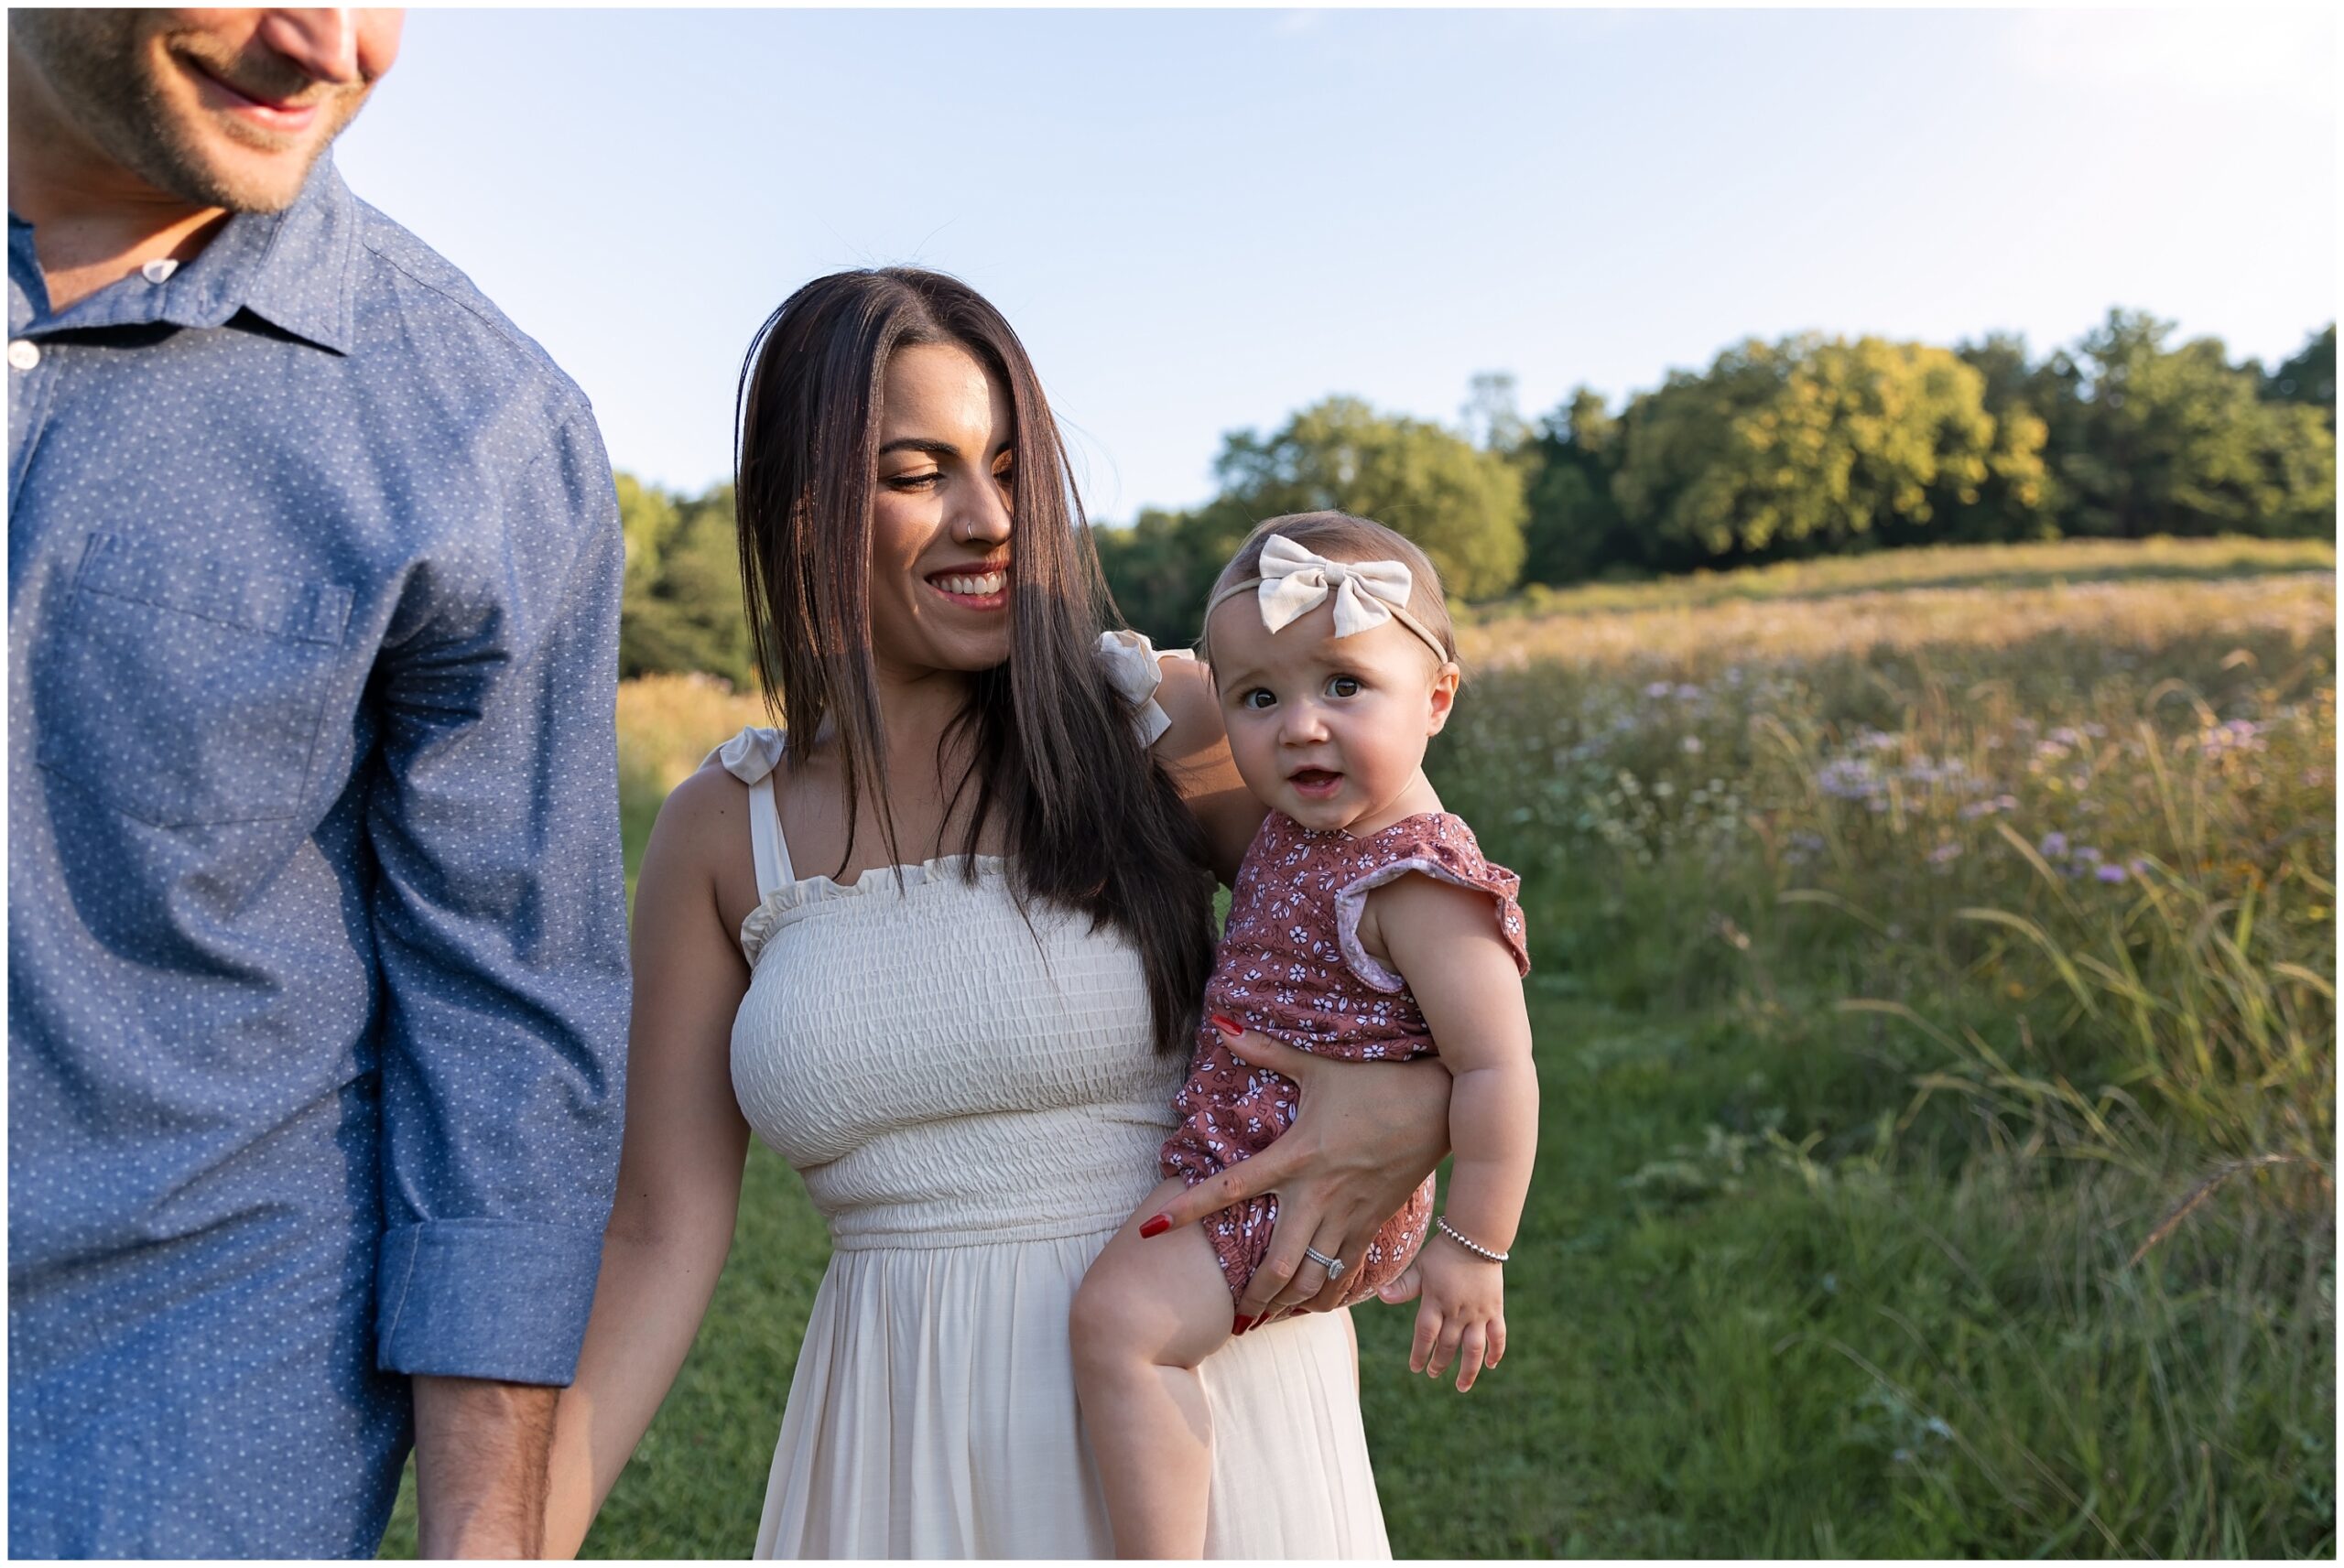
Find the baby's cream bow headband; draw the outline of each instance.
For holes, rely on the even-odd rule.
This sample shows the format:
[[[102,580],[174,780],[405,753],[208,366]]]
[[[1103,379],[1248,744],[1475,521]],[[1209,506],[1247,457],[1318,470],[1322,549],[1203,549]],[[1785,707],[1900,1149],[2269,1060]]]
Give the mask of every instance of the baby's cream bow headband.
[[[1348,637],[1394,619],[1425,642],[1443,663],[1450,657],[1438,638],[1405,609],[1413,589],[1413,573],[1405,563],[1390,560],[1343,562],[1323,557],[1276,534],[1265,539],[1259,559],[1259,576],[1230,586],[1208,605],[1208,616],[1224,601],[1254,589],[1264,626],[1275,634],[1334,594],[1334,636]]]

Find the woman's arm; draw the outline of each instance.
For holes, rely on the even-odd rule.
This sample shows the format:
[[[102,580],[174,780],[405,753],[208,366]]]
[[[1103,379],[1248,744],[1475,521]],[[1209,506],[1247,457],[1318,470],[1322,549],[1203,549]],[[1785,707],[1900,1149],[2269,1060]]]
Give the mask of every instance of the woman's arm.
[[[1155,696],[1171,723],[1153,747],[1208,836],[1215,875],[1225,884],[1232,884],[1243,858],[1267,813],[1267,807],[1248,790],[1235,767],[1210,669],[1199,661],[1179,658],[1160,661],[1163,680]]]
[[[748,968],[718,909],[718,868],[749,856],[745,792],[720,768],[707,767],[678,788],[663,806],[642,863],[634,911],[634,989],[621,1162],[594,1300],[575,1379],[557,1405],[545,1537],[548,1556],[574,1556],[594,1515],[656,1414],[694,1340],[731,1245],[749,1133],[733,1095],[728,1065],[731,1027],[748,982]]]
[[[1355,1261],[1384,1221],[1398,1210],[1447,1153],[1450,1075],[1438,1060],[1355,1063],[1316,1056],[1257,1033],[1231,1036],[1230,1050],[1250,1065],[1277,1072],[1299,1086],[1297,1118],[1267,1149],[1190,1188],[1164,1211],[1174,1229],[1243,1198],[1276,1192],[1280,1208],[1265,1257],[1236,1310],[1240,1315],[1261,1316],[1304,1304],[1316,1311],[1340,1306],[1343,1287],[1332,1282],[1313,1293],[1291,1283],[1308,1245]]]

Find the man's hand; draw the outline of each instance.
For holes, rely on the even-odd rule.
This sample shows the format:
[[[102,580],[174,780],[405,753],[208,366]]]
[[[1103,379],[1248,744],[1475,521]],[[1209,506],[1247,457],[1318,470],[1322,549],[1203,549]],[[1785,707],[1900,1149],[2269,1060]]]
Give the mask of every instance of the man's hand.
[[[412,1379],[416,1423],[416,1464],[418,1514],[418,1554],[425,1558],[536,1558],[543,1553],[548,1457],[559,1389],[469,1379],[418,1376]]]
[[[1275,1192],[1279,1214],[1265,1257],[1237,1307],[1238,1315],[1263,1318],[1306,1303],[1313,1311],[1340,1306],[1344,1289],[1303,1256],[1308,1247],[1357,1267],[1379,1227],[1398,1210],[1448,1152],[1449,1072],[1438,1062],[1352,1063],[1313,1056],[1255,1032],[1229,1037],[1230,1048],[1243,1062],[1290,1077],[1299,1087],[1297,1120],[1264,1151],[1188,1189],[1163,1212],[1171,1228],[1197,1221],[1238,1200]]]

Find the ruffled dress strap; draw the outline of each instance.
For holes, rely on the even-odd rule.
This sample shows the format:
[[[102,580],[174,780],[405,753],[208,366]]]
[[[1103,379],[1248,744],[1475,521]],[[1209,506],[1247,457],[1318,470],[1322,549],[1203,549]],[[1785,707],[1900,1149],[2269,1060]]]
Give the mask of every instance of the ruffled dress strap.
[[[1370,838],[1335,899],[1338,939],[1345,961],[1361,980],[1378,990],[1393,994],[1405,989],[1405,980],[1366,952],[1357,932],[1369,892],[1407,875],[1423,874],[1448,884],[1486,893],[1492,899],[1498,933],[1522,975],[1529,972],[1524,917],[1518,900],[1520,879],[1513,871],[1485,860],[1470,827],[1460,818],[1446,813],[1429,813],[1404,820]]]
[[[780,831],[772,778],[785,749],[785,732],[776,728],[748,726],[717,750],[715,756],[732,774],[751,787],[750,824],[758,893],[761,903],[795,880],[785,838]]]
[[[1096,650],[1113,687],[1132,710],[1134,727],[1144,747],[1152,745],[1170,728],[1171,720],[1155,697],[1162,683],[1161,658],[1195,659],[1192,650],[1177,649],[1158,652],[1145,634],[1127,629],[1101,632]]]

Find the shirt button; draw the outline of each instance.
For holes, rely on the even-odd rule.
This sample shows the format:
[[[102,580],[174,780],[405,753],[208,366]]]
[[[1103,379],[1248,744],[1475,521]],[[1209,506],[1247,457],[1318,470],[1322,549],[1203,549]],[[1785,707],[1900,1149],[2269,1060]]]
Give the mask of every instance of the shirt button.
[[[33,342],[27,340],[16,340],[9,342],[6,354],[9,364],[19,371],[28,371],[38,365],[40,358],[40,349]]]
[[[146,281],[154,285],[160,285],[171,276],[178,268],[179,263],[173,259],[162,258],[148,261],[142,265],[141,272]]]

